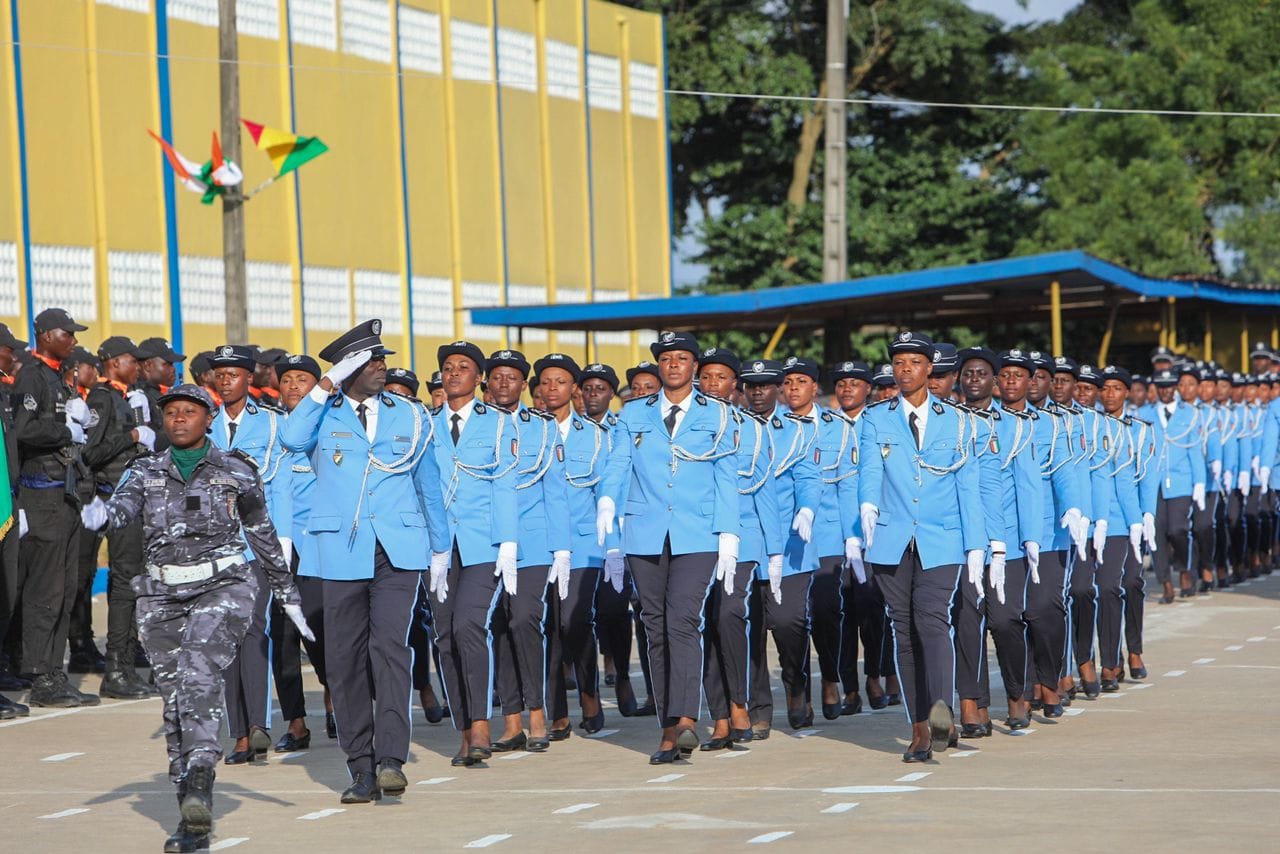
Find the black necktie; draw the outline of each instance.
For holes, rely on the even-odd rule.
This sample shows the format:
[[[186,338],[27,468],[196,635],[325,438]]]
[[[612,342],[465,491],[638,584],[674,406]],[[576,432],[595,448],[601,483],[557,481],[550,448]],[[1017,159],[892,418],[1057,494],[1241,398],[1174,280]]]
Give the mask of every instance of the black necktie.
[[[909,423],[917,448],[920,449],[921,445],[921,436],[918,423],[918,418],[916,413],[909,413]]]
[[[228,423],[229,433],[229,442],[233,442],[238,428],[238,424],[233,421]]]
[[[455,413],[451,416],[452,425],[450,430],[453,443],[456,447],[460,437],[460,425],[462,418],[461,414]]]
[[[667,415],[663,420],[669,435],[673,435],[676,427],[677,420],[678,406],[672,405],[669,410]]]
[[[358,418],[363,428],[365,429],[367,435],[368,425],[367,419],[368,409],[366,404],[362,402],[358,405],[356,410]]]
[[[1165,409],[1165,414],[1166,422],[1171,421],[1174,409],[1173,406],[1166,406]]]

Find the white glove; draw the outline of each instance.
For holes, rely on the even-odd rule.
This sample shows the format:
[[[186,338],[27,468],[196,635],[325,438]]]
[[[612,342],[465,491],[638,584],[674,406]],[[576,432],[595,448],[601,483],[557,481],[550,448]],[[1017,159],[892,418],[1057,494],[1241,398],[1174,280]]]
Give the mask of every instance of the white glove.
[[[1240,471],[1238,478],[1238,488],[1243,494],[1247,495],[1251,488],[1251,475],[1249,471]]]
[[[612,585],[617,593],[621,594],[623,592],[625,564],[621,549],[611,549],[606,552],[604,560],[604,573],[606,581]]]
[[[868,502],[861,503],[860,513],[863,532],[863,540],[865,549],[869,550],[872,546],[873,537],[879,513],[878,507]]]
[[[1143,536],[1146,541],[1149,548],[1154,551],[1156,548],[1156,535],[1154,515],[1148,512],[1143,514],[1142,528],[1143,530]]]
[[[364,350],[359,352],[348,355],[334,365],[323,375],[322,379],[329,379],[332,385],[336,387],[350,377],[362,370],[364,366],[372,358],[372,350]]]
[[[80,514],[84,527],[89,530],[98,531],[108,523],[108,514],[104,503],[100,497],[94,497],[91,503],[83,507]]]
[[[1236,477],[1234,472],[1230,471],[1224,471],[1221,478],[1222,488],[1224,492],[1230,492],[1233,486],[1236,482]]]
[[[1204,483],[1195,483],[1193,486],[1192,499],[1198,510],[1204,511],[1206,506],[1205,499],[1205,487]],[[1265,481],[1263,487],[1265,492]]]
[[[156,435],[153,429],[144,425],[139,425],[133,429],[137,434],[136,442],[146,447],[148,451],[154,451],[154,447]]]
[[[1040,584],[1040,578],[1038,572],[1038,568],[1040,556],[1040,548],[1038,542],[1034,541],[1028,541],[1023,544],[1026,557],[1028,571],[1031,582],[1036,584]]]
[[[968,552],[966,557],[967,565],[968,581],[977,589],[979,601],[984,597],[983,579],[984,559],[985,555],[983,550],[975,549]]]
[[[1082,559],[1086,556],[1086,544],[1089,524],[1089,520],[1083,516],[1079,509],[1071,507],[1063,515],[1061,521],[1061,527],[1068,529],[1071,540],[1076,546]]]
[[[439,603],[447,600],[448,589],[447,576],[450,567],[451,557],[451,552],[433,552],[431,558],[429,570],[430,574],[429,593],[436,594]]]
[[[1251,458],[1250,467],[1255,480],[1259,478],[1260,457],[1255,455]]]
[[[556,582],[559,596],[562,601],[567,598],[569,586],[571,565],[571,552],[567,550],[556,550],[553,554],[553,560],[547,582]]]
[[[292,563],[293,545],[292,539],[287,537],[279,537],[279,543],[283,556],[286,570],[290,568]]]
[[[1215,460],[1210,462],[1209,466],[1212,477],[1216,480],[1219,480],[1222,470],[1222,464],[1220,460]]]
[[[738,557],[739,539],[737,535],[726,533],[719,534],[718,554],[715,574],[716,580],[723,581],[725,594],[732,594]]]
[[[812,525],[814,518],[814,513],[809,507],[803,507],[796,513],[790,530],[797,532],[803,542],[810,543],[812,536]]]
[[[1141,542],[1143,534],[1143,523],[1135,523],[1129,526],[1129,542],[1136,560],[1141,561]]]
[[[597,510],[596,525],[598,545],[604,545],[607,536],[613,532],[616,513],[616,504],[610,496],[602,496],[597,501]]]
[[[513,542],[504,542],[499,544],[498,554],[495,566],[494,576],[501,576],[503,588],[510,595],[516,595],[517,589],[517,544]]]
[[[993,554],[990,563],[990,582],[995,591],[999,604],[1005,604],[1006,554]]]
[[[84,428],[77,422],[71,419],[69,413],[66,424],[70,431],[71,435],[71,439],[74,444],[81,445],[87,443],[87,437]]]
[[[1259,472],[1259,485],[1262,494],[1266,494],[1269,490],[1269,482],[1271,469],[1268,467],[1262,467]]]
[[[88,424],[90,417],[90,409],[84,400],[78,397],[72,397],[65,403],[65,412],[68,418],[80,425],[84,426]]]
[[[19,508],[18,513],[19,537],[20,539],[26,536],[29,530],[28,521],[24,510]]]
[[[143,423],[150,423],[150,402],[146,395],[143,391],[134,389],[126,394],[126,399],[130,408],[136,412]]]
[[[1096,556],[1100,558],[1103,552],[1109,524],[1107,519],[1102,519],[1095,522],[1093,541],[1093,545]]]
[[[782,599],[782,591],[781,586],[783,571],[783,556],[780,554],[776,555],[770,555],[768,558],[767,571],[771,592],[776,603],[781,605]]]
[[[867,575],[861,547],[861,540],[857,537],[850,537],[845,540],[844,548],[845,552],[845,563],[852,571],[859,584],[864,584],[867,580]]]
[[[298,630],[300,635],[306,640],[314,642],[315,637],[313,632],[307,623],[300,605],[290,604],[283,605],[283,610],[286,615],[293,623]]]

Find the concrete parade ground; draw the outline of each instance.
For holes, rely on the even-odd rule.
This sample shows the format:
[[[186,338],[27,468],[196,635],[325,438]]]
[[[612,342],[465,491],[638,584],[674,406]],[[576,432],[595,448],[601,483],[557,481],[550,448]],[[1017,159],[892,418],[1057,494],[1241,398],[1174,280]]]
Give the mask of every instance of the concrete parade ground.
[[[489,849],[497,851],[714,851],[749,844],[789,850],[988,851],[1043,848],[1058,851],[1275,851],[1280,775],[1280,573],[1167,606],[1148,596],[1145,642],[1149,678],[1090,702],[1081,697],[1055,722],[1034,714],[1032,727],[1012,736],[1003,726],[1003,699],[993,701],[994,737],[961,743],[924,766],[901,763],[907,728],[901,706],[827,722],[792,734],[779,693],[773,737],[743,750],[693,754],[691,761],[650,767],[658,735],[654,718],[622,719],[606,701],[607,728],[590,739],[580,731],[545,754],[496,754],[486,767],[451,768],[458,740],[448,723],[429,726],[415,704],[412,754],[404,769],[411,783],[404,797],[344,808],[337,797],[348,781],[339,745],[324,736],[319,685],[307,675],[312,748],[295,754],[270,754],[266,766],[218,766],[213,850],[292,852]],[[158,852],[178,819],[173,787],[167,782],[158,698],[69,710],[32,709],[31,717],[0,724],[0,851]],[[96,691],[99,676],[81,677],[81,688]],[[993,698],[1003,698],[992,656]],[[285,730],[276,713],[273,740]]]

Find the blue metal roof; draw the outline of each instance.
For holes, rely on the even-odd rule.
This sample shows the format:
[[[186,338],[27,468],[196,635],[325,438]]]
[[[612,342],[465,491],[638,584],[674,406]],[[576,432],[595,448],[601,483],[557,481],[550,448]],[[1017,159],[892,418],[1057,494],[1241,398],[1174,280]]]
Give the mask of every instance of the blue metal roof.
[[[1011,305],[1005,298],[1046,300],[1049,281],[1059,280],[1064,289],[1064,309],[1072,309],[1072,292],[1098,292],[1116,288],[1142,300],[1171,297],[1202,300],[1240,307],[1280,308],[1280,290],[1234,287],[1214,282],[1146,277],[1077,249],[926,270],[871,276],[839,282],[798,285],[728,293],[649,298],[618,302],[470,308],[472,322],[486,325],[564,329],[615,329],[696,327],[735,317],[741,323],[754,315],[759,321],[804,309],[817,310],[839,306],[860,311],[878,301],[882,308],[903,307],[900,297],[949,291],[956,300],[1000,295],[1002,313]],[[936,304],[908,306],[912,312],[927,311]],[[822,318],[816,315],[799,319],[820,325]]]

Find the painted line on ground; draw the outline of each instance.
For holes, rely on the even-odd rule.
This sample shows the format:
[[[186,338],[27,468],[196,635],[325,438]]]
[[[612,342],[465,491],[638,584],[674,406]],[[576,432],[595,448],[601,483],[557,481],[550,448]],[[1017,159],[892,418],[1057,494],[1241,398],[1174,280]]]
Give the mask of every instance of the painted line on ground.
[[[905,785],[900,786],[856,786],[834,787],[825,788],[820,791],[825,794],[895,794],[922,791],[924,787]]]
[[[1149,688],[1154,687],[1154,683],[1137,683],[1129,685],[1128,690],[1132,691],[1145,689]]]
[[[232,837],[220,841],[210,846],[208,850],[213,851],[223,850],[234,847],[245,842],[249,841],[250,837]]]
[[[1186,674],[1186,670],[1172,670],[1165,673],[1164,676],[1169,678],[1180,677]]]
[[[1068,708],[1063,711],[1064,716],[1071,717],[1078,716],[1084,714],[1085,710],[1081,708]]]
[[[800,739],[806,738],[818,734],[818,730],[814,729],[804,729],[791,733],[792,737]]]
[[[456,777],[436,777],[425,780],[418,781],[417,785],[437,785],[457,779]]]
[[[472,841],[462,847],[470,849],[486,848],[495,844],[506,840],[512,838],[512,834],[491,834]]]
[[[1247,642],[1254,643],[1265,641],[1267,640],[1267,636],[1256,636],[1247,638]]]
[[[1020,737],[1029,735],[1034,733],[1037,731],[1035,727],[1022,728],[1024,729],[1012,730],[1009,734],[1012,736],[1016,736]]]
[[[586,738],[595,739],[601,739],[609,737],[616,734],[621,731],[618,729],[603,729],[598,732],[585,735]]]
[[[526,758],[532,755],[531,753],[524,751],[515,751],[496,757],[500,760],[505,761],[514,761]]]
[[[285,761],[297,758],[308,754],[309,750],[301,750],[297,751],[290,751],[279,756],[280,761]]]
[[[952,758],[962,758],[975,755],[981,752],[980,749],[975,748],[971,749],[960,749],[956,749],[948,752],[946,755]]]
[[[679,773],[672,773],[649,780],[647,782],[652,784],[659,783],[667,783],[676,781],[686,776],[685,774]]]
[[[767,844],[785,838],[794,834],[794,831],[776,831],[757,836],[747,840],[747,844]]]
[[[932,772],[913,772],[896,779],[895,782],[902,783],[910,783],[922,780],[931,775]]]
[[[57,812],[40,816],[41,819],[58,819],[84,813],[89,812],[90,808],[72,808]]]
[[[845,802],[834,804],[820,811],[825,814],[842,814],[856,808],[859,804],[855,802]]]
[[[1231,645],[1224,647],[1225,651],[1239,651],[1243,649],[1243,646],[1239,645]]]
[[[1194,665],[1203,665],[1212,663],[1217,659],[1211,658],[1202,658],[1196,660],[1191,663]]]
[[[86,712],[98,712],[115,709],[134,704],[159,700],[158,695],[134,700],[117,701],[97,706],[84,706],[52,712],[34,714],[29,717],[22,717],[0,723],[0,728],[16,726],[34,723]]]
[[[46,762],[61,762],[76,757],[85,755],[85,752],[68,752],[51,755],[43,758],[39,761]]]
[[[342,813],[346,811],[344,808],[329,808],[298,816],[298,820],[303,820],[312,821],[322,819],[333,815]]]
[[[600,806],[599,803],[588,802],[576,804],[553,811],[553,814],[572,814],[580,812]]]

